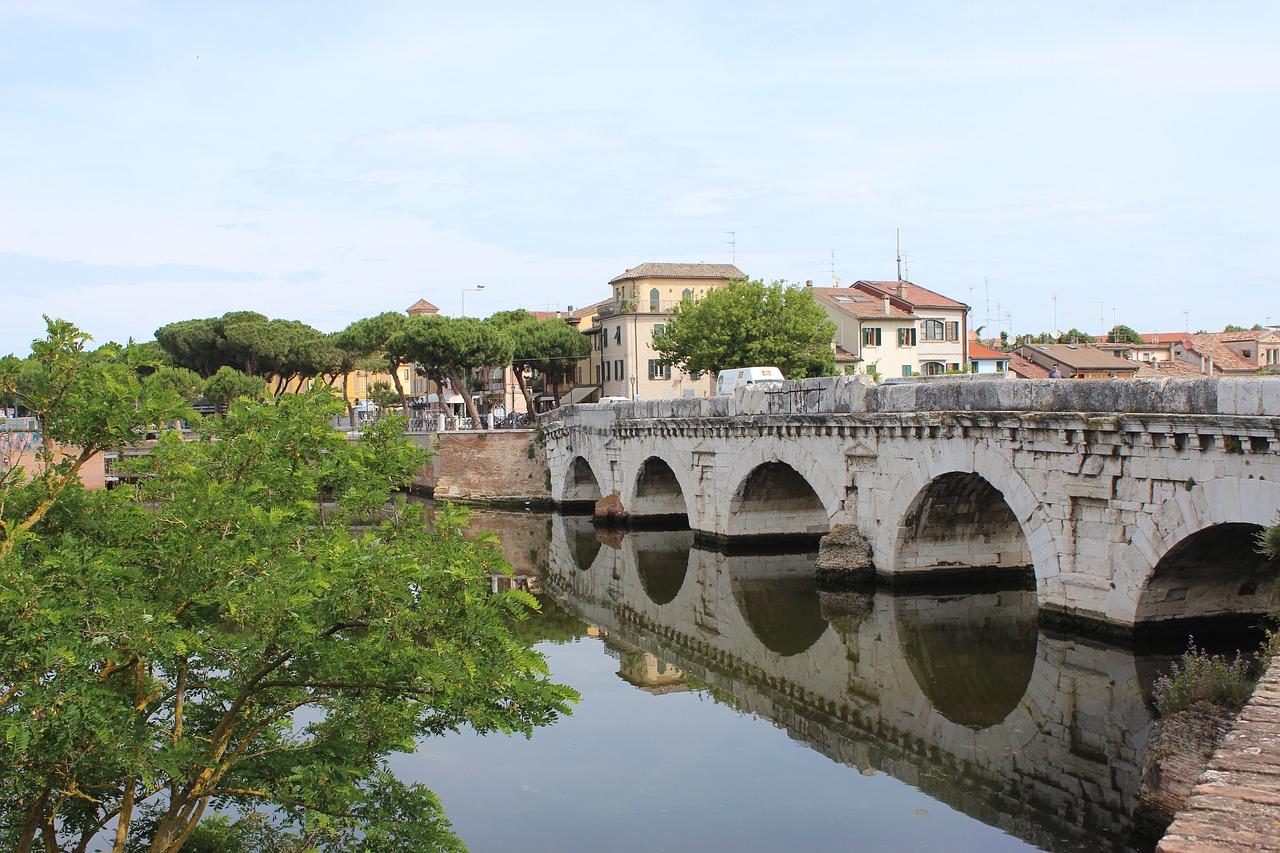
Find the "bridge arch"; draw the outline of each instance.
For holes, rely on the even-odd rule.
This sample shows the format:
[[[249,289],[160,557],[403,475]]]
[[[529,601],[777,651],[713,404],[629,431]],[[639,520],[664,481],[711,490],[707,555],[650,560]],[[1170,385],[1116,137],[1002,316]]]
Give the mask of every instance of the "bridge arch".
[[[603,496],[599,481],[592,467],[583,455],[579,455],[574,457],[568,468],[563,485],[561,501],[565,503],[580,502],[596,502]]]
[[[888,574],[929,570],[939,562],[928,565],[933,544],[928,537],[921,538],[930,516],[960,524],[973,535],[987,537],[981,552],[970,554],[973,542],[965,541],[947,549],[944,560],[960,566],[1033,567],[1041,601],[1055,598],[1061,572],[1061,554],[1044,503],[1006,458],[985,445],[953,440],[933,440],[911,459],[904,474],[894,482],[879,484],[880,500],[860,512],[875,512],[875,518],[862,521],[866,529],[879,530],[874,546],[877,571]]]
[[[909,506],[899,529],[894,572],[919,571],[943,567],[990,568],[1025,568],[1031,566],[1032,558],[1022,528],[1002,493],[981,475],[973,472],[951,471],[933,478],[917,494]]]
[[[629,514],[636,517],[683,517],[687,519],[689,515],[684,484],[667,461],[655,454],[646,458],[641,464],[634,479],[634,493],[630,500],[623,500]]]
[[[830,531],[830,519],[842,510],[843,484],[832,479],[833,468],[829,459],[821,458],[797,442],[778,441],[775,437],[761,454],[753,444],[745,447],[721,482],[731,489],[728,500],[720,503],[720,519],[707,529],[718,530],[729,536],[820,534]]]
[[[1133,621],[1139,624],[1247,613],[1262,614],[1275,607],[1274,581],[1280,574],[1280,560],[1268,560],[1254,550],[1254,537],[1264,527],[1275,524],[1280,501],[1280,483],[1260,479],[1220,478],[1187,488],[1181,484],[1156,512],[1143,519],[1132,537],[1136,558],[1117,572],[1116,586],[1127,591]]]

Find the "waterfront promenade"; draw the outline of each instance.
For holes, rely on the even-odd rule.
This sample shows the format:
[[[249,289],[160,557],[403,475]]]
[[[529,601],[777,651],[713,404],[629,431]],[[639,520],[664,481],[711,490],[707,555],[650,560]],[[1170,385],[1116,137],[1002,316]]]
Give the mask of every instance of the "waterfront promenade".
[[[1251,699],[1211,760],[1183,809],[1179,812],[1157,848],[1158,853],[1235,853],[1242,851],[1280,851],[1280,661],[1279,657],[1270,666],[1257,686]]]

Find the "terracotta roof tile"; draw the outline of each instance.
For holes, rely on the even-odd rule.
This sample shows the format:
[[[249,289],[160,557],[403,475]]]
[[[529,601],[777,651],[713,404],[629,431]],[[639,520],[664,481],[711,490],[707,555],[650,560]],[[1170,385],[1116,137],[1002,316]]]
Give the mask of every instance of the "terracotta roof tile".
[[[1008,354],[1009,361],[1008,370],[1020,378],[1029,379],[1042,379],[1049,378],[1049,370],[1031,362],[1016,353]]]
[[[610,284],[631,280],[647,278],[708,279],[745,279],[746,275],[733,264],[679,263],[644,263],[636,267],[632,268],[610,280]]]
[[[865,286],[898,297],[899,285],[905,285],[905,300],[916,306],[938,308],[966,309],[968,306],[923,287],[907,281],[871,281],[859,280],[849,287]]]
[[[1202,375],[1197,367],[1182,361],[1177,360],[1173,361],[1144,362],[1135,375],[1135,378],[1146,379],[1177,378],[1201,378]]]
[[[916,320],[914,314],[893,304],[895,300],[891,298],[888,314],[884,308],[884,297],[880,295],[863,295],[856,292],[851,294],[848,288],[815,288],[809,288],[816,297],[846,313],[864,319],[895,319]]]
[[[1191,336],[1190,344],[1186,348],[1194,352],[1213,359],[1215,370],[1225,373],[1251,373],[1256,372],[1257,366],[1242,358],[1223,343],[1216,334],[1197,334]]]
[[[971,340],[969,344],[968,349],[970,359],[999,360],[1006,360],[1010,357],[1008,353],[1003,352],[989,348],[975,341]]]

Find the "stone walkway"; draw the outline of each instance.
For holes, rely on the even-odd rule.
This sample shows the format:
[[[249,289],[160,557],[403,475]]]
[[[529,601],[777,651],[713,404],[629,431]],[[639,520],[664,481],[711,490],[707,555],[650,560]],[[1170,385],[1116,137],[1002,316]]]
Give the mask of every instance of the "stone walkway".
[[[1186,805],[1179,813],[1158,846],[1157,853],[1239,853],[1243,851],[1280,851],[1280,658],[1276,658],[1257,687],[1252,698],[1208,765]]]

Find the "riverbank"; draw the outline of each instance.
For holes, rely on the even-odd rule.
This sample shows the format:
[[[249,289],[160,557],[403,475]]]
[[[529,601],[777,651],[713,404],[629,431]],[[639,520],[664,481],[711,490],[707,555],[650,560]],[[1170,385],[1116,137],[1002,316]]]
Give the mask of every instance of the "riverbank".
[[[1205,768],[1184,807],[1180,809],[1157,847],[1157,853],[1214,853],[1218,851],[1280,851],[1280,658],[1272,661],[1247,703]]]

